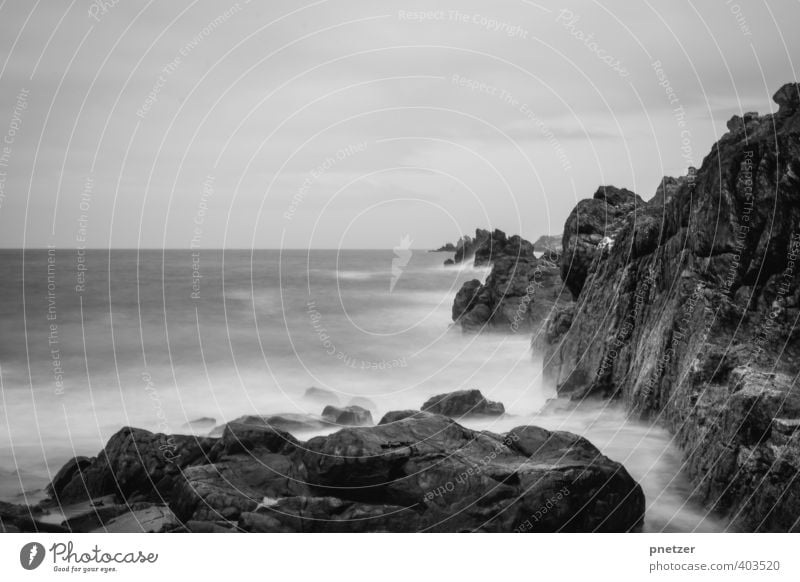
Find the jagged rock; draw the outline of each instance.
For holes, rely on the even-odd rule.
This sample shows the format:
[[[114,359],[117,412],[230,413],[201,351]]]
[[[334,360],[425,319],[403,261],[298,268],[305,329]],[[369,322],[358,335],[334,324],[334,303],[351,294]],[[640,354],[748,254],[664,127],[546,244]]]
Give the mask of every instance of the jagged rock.
[[[452,318],[455,322],[471,310],[474,306],[479,294],[483,287],[481,281],[474,279],[464,283],[461,288],[457,293],[452,308]]]
[[[536,331],[541,328],[563,289],[559,274],[558,257],[548,253],[538,259],[531,254],[518,255],[515,251],[510,254],[502,254],[494,257],[492,269],[484,284],[477,280],[472,280],[465,283],[456,295],[452,310],[453,320],[460,324],[463,331],[473,332],[485,330],[502,331],[509,333]]]
[[[347,426],[361,426],[374,424],[370,411],[359,406],[349,406],[342,408],[328,405],[323,411],[322,416],[325,420],[338,425]]]
[[[434,396],[427,400],[421,407],[422,411],[457,418],[464,416],[500,416],[506,412],[502,403],[489,401],[483,396],[479,390],[462,390],[440,395]]]
[[[51,483],[48,489],[61,504],[84,501],[110,494],[118,494],[124,497],[135,492],[145,493],[161,500],[168,498],[183,468],[206,459],[215,441],[207,437],[155,434],[142,429],[125,427],[112,436],[106,446],[89,465],[73,475],[68,482]]]
[[[592,451],[571,447],[561,457],[530,456],[513,447],[520,427],[505,437],[472,431],[441,415],[432,415],[421,419],[412,417],[375,427],[345,429],[329,436],[311,439],[302,455],[309,482],[318,495],[311,499],[282,499],[274,506],[258,511],[268,517],[260,531],[274,531],[275,522],[292,531],[349,531],[353,528],[386,531],[513,531],[529,521],[531,531],[626,531],[639,529],[644,505],[643,493],[621,466]],[[551,512],[541,514],[549,498],[558,490],[570,491]],[[606,515],[607,522],[598,521],[598,515]],[[318,519],[333,514],[335,519]]]
[[[78,474],[92,463],[92,459],[84,456],[77,456],[72,459],[63,465],[46,489],[47,495],[53,497],[56,493],[60,491]]]
[[[598,251],[598,246],[605,237],[614,241],[630,216],[635,214],[636,209],[644,204],[643,200],[631,191],[610,186],[600,186],[591,200],[581,200],[566,220],[562,242],[563,252],[560,265],[561,278],[575,298],[580,293],[591,265]]]
[[[800,367],[800,268],[800,182],[793,177],[792,163],[800,158],[800,112],[797,85],[789,85],[775,93],[779,112],[759,117],[750,114],[733,124],[696,171],[671,183],[654,201],[620,214],[613,220],[614,246],[581,261],[581,278],[571,269],[561,270],[577,299],[570,307],[548,321],[545,377],[556,384],[560,394],[580,398],[590,395],[621,397],[635,415],[655,416],[678,433],[688,472],[708,506],[733,519],[732,528],[748,531],[789,531],[800,523],[797,427],[800,411],[794,405],[798,387],[793,378]],[[582,241],[580,231],[586,223],[573,215],[565,228],[565,260]],[[598,213],[585,230],[597,233]]]
[[[452,243],[446,243],[446,244],[434,250],[428,251],[429,252],[455,252],[456,250],[456,246]]]
[[[474,266],[485,266],[490,264],[498,257],[505,255],[517,257],[527,257],[533,255],[534,248],[533,244],[517,235],[508,238],[505,233],[497,229],[493,231],[482,229],[476,229],[474,238],[467,236],[461,238],[458,242],[453,260],[454,264],[462,263],[474,258]]]

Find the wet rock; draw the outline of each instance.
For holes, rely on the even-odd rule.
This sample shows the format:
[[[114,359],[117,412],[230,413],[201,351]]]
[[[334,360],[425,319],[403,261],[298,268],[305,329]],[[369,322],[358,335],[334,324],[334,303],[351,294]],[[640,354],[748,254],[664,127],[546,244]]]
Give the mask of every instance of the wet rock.
[[[92,463],[92,459],[84,456],[77,456],[72,459],[63,465],[46,489],[47,494],[52,497],[63,488],[86,468]]]
[[[460,324],[463,331],[474,332],[487,330],[508,333],[535,332],[541,329],[563,291],[557,256],[546,254],[540,258],[529,255],[510,254],[495,257],[491,271],[484,284],[477,280],[467,281],[456,295],[452,310],[452,319]]]
[[[167,506],[141,504],[132,510],[112,519],[108,522],[94,530],[92,533],[156,533],[169,531],[179,525],[175,516]]]
[[[63,480],[59,483],[51,483],[49,490],[62,504],[89,500],[111,494],[118,494],[125,497],[136,492],[168,499],[176,480],[180,478],[181,468],[206,460],[215,440],[205,437],[157,434],[141,429],[126,427],[114,434],[105,447],[91,463],[79,472],[75,472],[69,481]]]
[[[631,191],[610,186],[600,186],[591,200],[581,200],[566,220],[562,242],[563,252],[560,261],[560,277],[575,298],[580,293],[592,264],[599,251],[598,247],[604,239],[616,240],[620,231],[631,217],[635,216],[636,209],[644,204],[643,200]]]
[[[92,531],[257,531],[261,532],[342,531],[628,531],[640,529],[645,502],[641,489],[620,465],[606,458],[577,436],[520,427],[503,436],[469,430],[449,418],[431,413],[414,412],[380,426],[349,428],[302,443],[270,426],[229,423],[221,439],[206,439],[199,445],[208,453],[183,466],[169,487],[169,507],[162,504],[165,486],[152,487],[140,475],[160,476],[160,484],[170,474],[150,453],[157,440],[153,434],[129,428],[119,432],[84,472],[89,475],[110,470],[121,479],[115,496],[121,502],[95,512],[103,514],[98,523],[85,514],[68,522],[74,530],[93,527]],[[131,458],[128,446],[133,442],[144,447],[143,454]],[[114,516],[121,506],[132,510]]]
[[[679,179],[663,181],[653,202],[610,205],[608,197],[580,202],[566,223],[562,275],[576,298],[562,316],[548,318],[544,376],[565,396],[581,399],[590,396],[621,398],[635,416],[656,417],[674,430],[685,455],[687,471],[707,506],[732,519],[732,528],[747,531],[788,531],[800,524],[800,507],[797,436],[792,427],[800,412],[794,405],[796,387],[790,380],[800,368],[800,334],[796,322],[800,316],[800,236],[800,181],[793,179],[792,162],[800,157],[800,113],[797,84],[782,87],[774,96],[780,111],[763,117],[751,114],[735,119],[700,167]],[[600,250],[593,240],[611,231],[614,245]]]
[[[301,433],[314,431],[330,427],[329,422],[318,416],[309,414],[291,413],[283,413],[272,415],[246,415],[235,419],[228,424],[238,424],[258,426],[268,426],[281,431],[287,431]],[[210,434],[210,436],[222,436],[226,425],[222,425],[215,428]]]
[[[464,416],[499,416],[505,413],[503,403],[488,401],[479,390],[461,390],[441,395],[433,396],[422,405],[421,410],[428,412],[456,418]]]
[[[347,426],[362,426],[374,424],[370,411],[359,406],[349,406],[341,408],[329,405],[325,407],[322,414],[322,418],[336,425]]]
[[[344,523],[330,523],[301,520],[307,531],[340,531],[365,525],[345,523],[363,517],[378,531],[513,531],[535,515],[555,491],[568,489],[559,507],[535,523],[530,531],[590,531],[594,530],[627,531],[639,528],[645,501],[640,489],[621,467],[592,450],[565,447],[562,457],[529,456],[513,447],[517,432],[503,437],[472,431],[443,416],[432,415],[421,419],[412,417],[375,427],[344,429],[330,436],[311,439],[302,453],[303,464],[307,468],[309,485],[319,494],[312,500],[281,499],[271,512],[269,507],[261,511],[282,526],[292,529],[298,525],[296,516],[284,516],[292,506],[299,517],[327,514],[332,504],[343,509]],[[609,523],[596,521],[601,513]],[[599,496],[592,501],[590,492],[596,492]],[[335,490],[338,501],[330,499]]]

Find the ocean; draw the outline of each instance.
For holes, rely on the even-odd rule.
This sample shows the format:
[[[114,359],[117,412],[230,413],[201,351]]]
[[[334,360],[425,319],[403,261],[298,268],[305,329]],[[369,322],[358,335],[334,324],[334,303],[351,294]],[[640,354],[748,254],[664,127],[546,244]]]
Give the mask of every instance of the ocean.
[[[540,356],[531,350],[529,334],[512,332],[465,335],[451,321],[452,297],[467,279],[484,279],[489,270],[470,266],[442,267],[449,254],[411,250],[198,250],[0,250],[0,320],[3,324],[0,346],[0,500],[31,504],[43,498],[45,486],[65,461],[76,455],[94,456],[121,426],[134,426],[165,433],[193,433],[188,422],[209,417],[218,425],[245,414],[322,413],[320,408],[301,397],[311,385],[336,392],[344,405],[357,396],[374,402],[376,423],[386,411],[419,407],[430,395],[477,387],[489,399],[504,402],[506,417],[465,422],[468,426],[500,432],[531,422],[552,430],[568,430],[585,436],[611,458],[621,462],[643,486],[647,499],[646,531],[719,531],[725,527],[690,498],[693,490],[681,470],[681,457],[668,432],[658,426],[631,420],[615,404],[549,405],[556,391],[542,382]]]

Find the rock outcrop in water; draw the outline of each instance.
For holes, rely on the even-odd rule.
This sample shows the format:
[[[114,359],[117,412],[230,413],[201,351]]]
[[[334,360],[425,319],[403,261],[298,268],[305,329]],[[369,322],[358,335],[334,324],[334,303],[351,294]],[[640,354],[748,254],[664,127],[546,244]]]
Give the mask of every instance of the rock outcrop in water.
[[[453,418],[458,418],[468,416],[501,416],[506,412],[503,403],[487,400],[479,390],[462,390],[431,397],[422,405],[421,410],[435,414],[439,414]]]
[[[81,465],[68,483],[54,484],[54,496],[63,503],[111,495],[121,503],[138,502],[137,511],[145,512],[166,531],[253,531],[257,532],[386,531],[639,531],[645,506],[642,490],[621,465],[603,456],[592,444],[576,435],[522,426],[504,435],[469,430],[446,416],[414,411],[378,426],[343,429],[331,435],[300,442],[289,433],[264,424],[230,423],[220,438],[166,436],[128,427],[118,432],[88,467]],[[109,511],[117,521],[132,518]]]
[[[475,251],[475,265],[492,264],[492,269],[484,284],[476,279],[466,282],[456,295],[452,310],[452,319],[459,324],[464,331],[475,332],[485,330],[503,331],[507,333],[528,332],[538,329],[546,319],[562,291],[563,286],[559,277],[559,255],[549,252],[539,258],[534,257],[532,244],[518,236],[507,237],[502,231],[495,231],[485,244]]]
[[[338,407],[329,405],[325,407],[322,413],[322,418],[334,424],[342,426],[359,426],[372,425],[373,421],[372,416],[370,411],[360,406],[354,405],[343,407]]]
[[[731,528],[748,531],[800,531],[800,389],[797,372],[800,367],[800,107],[800,86],[790,83],[779,90],[774,98],[780,109],[774,114],[735,116],[700,168],[679,179],[665,178],[652,201],[646,203],[630,192],[602,187],[592,200],[580,202],[565,225],[561,274],[576,299],[549,317],[545,374],[557,385],[559,392],[578,398],[590,395],[621,398],[634,413],[662,421],[675,432],[696,489],[708,507],[731,519]]]

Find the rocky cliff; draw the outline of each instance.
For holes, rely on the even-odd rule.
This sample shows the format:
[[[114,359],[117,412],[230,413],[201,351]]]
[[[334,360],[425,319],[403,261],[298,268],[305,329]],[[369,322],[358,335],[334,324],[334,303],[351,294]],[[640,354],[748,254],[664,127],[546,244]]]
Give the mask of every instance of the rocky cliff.
[[[545,373],[561,393],[577,398],[591,396],[620,397],[634,414],[662,421],[674,431],[699,496],[713,509],[730,518],[732,529],[752,531],[800,531],[800,327],[800,86],[790,83],[773,96],[780,109],[775,114],[735,116],[700,167],[681,178],[666,178],[648,204],[631,192],[608,187],[600,188],[592,200],[581,201],[565,223],[561,276],[574,297],[549,316],[546,336]]]

